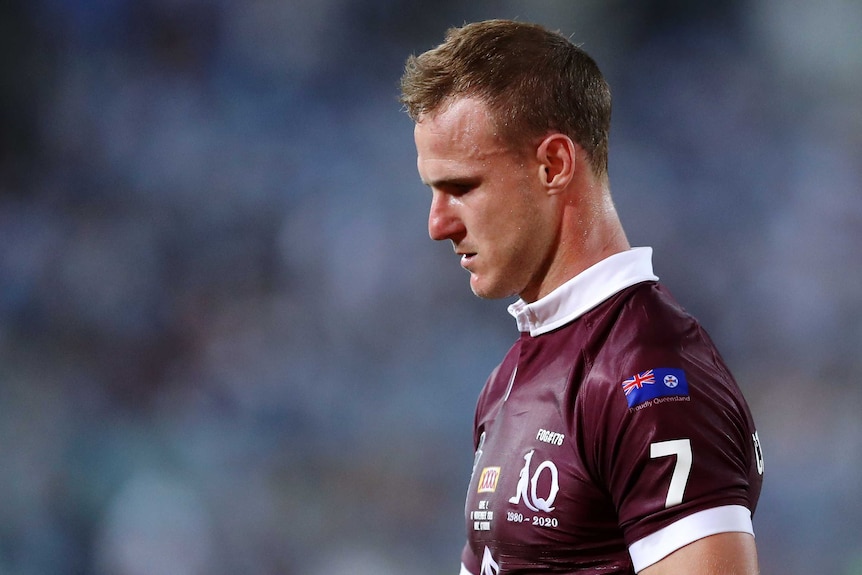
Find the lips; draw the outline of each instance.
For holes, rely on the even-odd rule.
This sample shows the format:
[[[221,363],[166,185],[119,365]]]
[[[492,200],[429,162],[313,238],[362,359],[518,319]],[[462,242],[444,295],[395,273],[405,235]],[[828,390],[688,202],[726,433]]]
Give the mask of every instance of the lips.
[[[461,253],[461,266],[465,268],[469,266],[472,262],[476,255],[476,253]]]

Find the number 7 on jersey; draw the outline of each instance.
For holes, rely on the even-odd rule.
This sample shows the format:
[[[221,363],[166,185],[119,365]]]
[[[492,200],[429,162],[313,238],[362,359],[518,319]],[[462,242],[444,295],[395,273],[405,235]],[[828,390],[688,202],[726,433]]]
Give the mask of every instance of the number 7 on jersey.
[[[650,446],[650,458],[653,459],[673,455],[677,455],[666,499],[665,508],[681,504],[692,464],[692,453],[690,439],[678,439],[653,443]]]

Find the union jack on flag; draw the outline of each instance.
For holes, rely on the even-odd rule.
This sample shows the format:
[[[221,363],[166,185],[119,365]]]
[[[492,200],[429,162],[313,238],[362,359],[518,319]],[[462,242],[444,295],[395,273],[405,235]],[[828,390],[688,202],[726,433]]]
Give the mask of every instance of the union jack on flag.
[[[625,395],[629,395],[633,390],[640,389],[646,384],[654,384],[655,380],[654,371],[651,369],[644,372],[637,374],[630,378],[623,381],[622,384]]]

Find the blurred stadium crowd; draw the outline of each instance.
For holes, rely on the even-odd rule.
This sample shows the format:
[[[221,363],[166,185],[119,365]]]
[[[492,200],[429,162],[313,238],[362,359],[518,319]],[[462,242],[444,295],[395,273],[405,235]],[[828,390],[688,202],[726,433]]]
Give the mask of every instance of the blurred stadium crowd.
[[[517,335],[503,303],[475,300],[448,246],[431,242],[426,235],[427,194],[416,176],[411,123],[397,104],[397,84],[405,56],[437,44],[448,26],[489,17],[516,17],[561,29],[595,56],[615,91],[615,115],[611,141],[611,184],[633,244],[655,247],[657,274],[712,333],[751,401],[767,458],[764,492],[755,521],[764,575],[862,574],[862,389],[862,19],[862,4],[855,0],[733,0],[716,4],[668,0],[415,2],[403,0],[250,0],[16,0],[0,7],[0,534],[0,575],[93,574],[439,575],[456,572],[463,533],[463,493],[471,464],[470,429],[475,398],[487,375]]]

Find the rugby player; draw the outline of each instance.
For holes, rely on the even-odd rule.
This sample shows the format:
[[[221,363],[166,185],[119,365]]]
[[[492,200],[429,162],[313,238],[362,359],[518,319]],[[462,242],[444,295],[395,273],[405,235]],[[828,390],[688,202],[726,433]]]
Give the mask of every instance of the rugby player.
[[[418,172],[432,193],[428,225],[431,239],[450,241],[476,295],[485,298],[519,297],[509,308],[520,334],[479,395],[474,428],[475,458],[466,504],[467,542],[462,553],[461,575],[568,574],[618,574],[753,575],[759,571],[752,521],[762,484],[763,462],[759,439],[747,402],[707,333],[675,300],[653,272],[651,247],[631,248],[612,201],[607,168],[611,104],[610,89],[593,59],[561,34],[529,23],[493,19],[450,29],[442,45],[408,59],[401,81],[401,101],[414,122]]]

